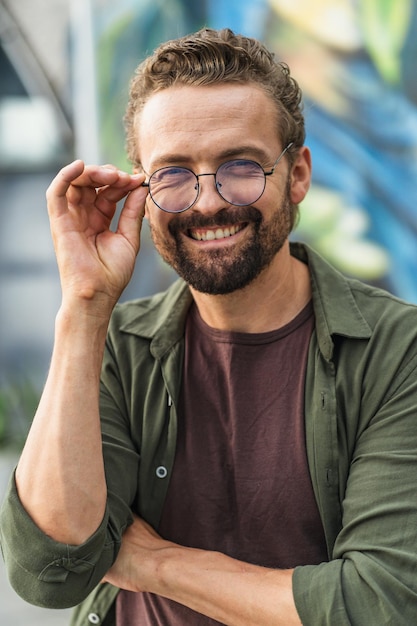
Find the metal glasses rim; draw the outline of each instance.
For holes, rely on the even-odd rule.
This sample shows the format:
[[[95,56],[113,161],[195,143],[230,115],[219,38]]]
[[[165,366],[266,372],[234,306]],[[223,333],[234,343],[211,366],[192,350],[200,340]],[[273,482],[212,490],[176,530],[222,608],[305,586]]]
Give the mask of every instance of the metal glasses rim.
[[[184,212],[192,207],[198,200],[200,193],[200,189],[199,178],[203,176],[215,176],[215,186],[216,190],[222,199],[234,206],[238,206],[243,207],[258,201],[265,191],[266,181],[266,177],[272,175],[280,161],[288,150],[290,149],[294,142],[289,142],[287,146],[281,151],[270,171],[266,171],[257,161],[250,159],[232,159],[220,164],[216,171],[212,172],[197,174],[190,168],[183,166],[164,166],[157,169],[150,175],[144,170],[144,172],[149,178],[148,182],[143,182],[141,186],[149,188],[149,195],[156,206],[161,210],[165,212],[175,214]],[[223,196],[219,190],[216,178],[218,172],[225,164],[241,160],[256,164],[264,175],[264,183],[262,191],[257,198],[246,204],[237,204],[232,202]],[[154,198],[151,191],[150,181],[154,175],[163,170],[171,168],[176,168],[190,172],[197,179],[197,195],[193,202],[184,208],[177,210],[173,210],[167,209],[158,204]]]

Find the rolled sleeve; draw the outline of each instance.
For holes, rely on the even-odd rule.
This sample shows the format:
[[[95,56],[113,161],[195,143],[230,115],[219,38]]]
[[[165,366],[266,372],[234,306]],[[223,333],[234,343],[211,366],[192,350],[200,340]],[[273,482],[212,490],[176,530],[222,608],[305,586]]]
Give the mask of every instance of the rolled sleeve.
[[[3,556],[8,570],[10,583],[18,594],[29,603],[50,608],[66,608],[74,606],[81,602],[100,581],[115,559],[120,544],[109,536],[108,514],[107,510],[99,528],[85,543],[75,546],[56,542],[41,531],[27,513],[19,499],[13,474],[0,514],[1,542]]]

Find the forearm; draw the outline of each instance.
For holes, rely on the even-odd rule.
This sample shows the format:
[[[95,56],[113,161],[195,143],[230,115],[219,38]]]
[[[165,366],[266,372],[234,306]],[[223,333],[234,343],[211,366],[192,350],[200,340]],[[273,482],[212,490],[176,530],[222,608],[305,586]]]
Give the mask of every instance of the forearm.
[[[51,230],[60,276],[63,298],[61,309],[57,317],[54,349],[46,385],[16,472],[16,484],[21,502],[35,523],[48,535],[59,542],[79,545],[91,536],[103,520],[107,497],[103,459],[99,410],[99,381],[108,322],[113,308],[131,277],[140,245],[140,231],[147,189],[140,187],[145,175],[131,175],[111,166],[87,166],[79,159],[61,169],[46,191]],[[118,203],[125,199],[114,231],[111,227]]]
[[[270,626],[270,624],[288,626],[301,624],[295,606],[292,593],[292,570],[274,570],[240,562],[219,553],[176,547],[169,549],[156,575],[156,586],[154,592],[186,605],[194,610],[230,626]]]
[[[117,560],[104,579],[115,585],[135,592],[144,591],[168,598],[229,626],[300,626],[300,621],[294,602],[292,590],[292,570],[273,570],[241,562],[218,552],[183,547],[161,539],[153,529],[142,520],[135,518],[134,523],[125,532]]]
[[[107,325],[106,317],[98,318],[80,304],[67,314],[62,308],[57,318],[55,344],[46,385],[16,472],[16,481],[20,499],[31,517],[40,528],[55,540],[75,545],[83,542],[97,529],[104,515],[106,499],[106,487],[103,464],[99,412],[99,380]]]

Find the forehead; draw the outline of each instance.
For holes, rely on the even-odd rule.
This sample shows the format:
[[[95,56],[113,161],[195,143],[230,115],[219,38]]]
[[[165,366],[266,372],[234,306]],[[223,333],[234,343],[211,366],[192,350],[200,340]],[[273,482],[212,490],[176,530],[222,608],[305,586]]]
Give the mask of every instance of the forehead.
[[[140,160],[144,164],[155,163],[167,153],[183,155],[191,159],[200,159],[203,154],[215,155],[216,147],[219,151],[239,144],[252,145],[257,149],[267,144],[274,146],[278,145],[277,126],[277,108],[271,97],[258,86],[251,84],[222,84],[206,86],[175,86],[153,94],[146,103],[137,122],[137,137]]]

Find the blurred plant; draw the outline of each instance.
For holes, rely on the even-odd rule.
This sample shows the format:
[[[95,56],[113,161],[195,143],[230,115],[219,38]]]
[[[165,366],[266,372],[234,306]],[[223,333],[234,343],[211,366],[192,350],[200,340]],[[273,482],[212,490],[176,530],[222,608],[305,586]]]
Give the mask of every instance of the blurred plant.
[[[370,282],[380,282],[384,280],[389,267],[390,260],[388,254],[380,245],[368,239],[367,234],[369,219],[366,212],[357,207],[349,207],[344,204],[342,196],[338,193],[318,185],[313,185],[307,197],[300,207],[300,221],[297,227],[296,236],[309,243],[320,253],[345,274]]]
[[[0,451],[9,448],[17,450],[21,448],[25,440],[34,414],[39,401],[39,393],[36,387],[29,381],[25,380],[11,383],[0,388]]]

